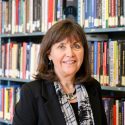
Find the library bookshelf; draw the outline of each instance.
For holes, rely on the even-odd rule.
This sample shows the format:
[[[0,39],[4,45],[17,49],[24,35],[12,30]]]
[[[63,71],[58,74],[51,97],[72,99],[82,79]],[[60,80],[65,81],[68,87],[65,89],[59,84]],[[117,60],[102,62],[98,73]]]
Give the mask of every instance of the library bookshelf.
[[[118,34],[123,34],[125,32],[124,30],[124,26],[122,29],[121,27],[119,31],[119,28],[115,28],[115,32],[113,29],[114,28],[106,29],[100,29],[102,28],[95,30],[97,29],[85,29],[85,33],[86,32],[89,43],[91,41],[98,40],[100,41],[107,40],[111,37],[108,35],[113,33],[111,32]],[[117,97],[117,99],[124,99],[125,93],[125,88],[124,86],[120,87],[122,86],[111,86],[106,84],[101,86],[103,95],[104,97],[110,99],[108,98],[113,98]],[[31,39],[35,37],[35,39],[38,38],[38,39],[42,37],[45,33],[40,32],[37,32],[33,33],[29,33],[13,34],[2,34],[0,37],[4,40],[8,39],[8,41],[11,41],[11,39],[16,39],[24,37],[26,39],[30,37]],[[11,84],[16,84],[18,83],[20,85],[32,81],[30,78],[28,79],[14,78],[1,76],[0,78],[0,82],[1,84],[5,83],[7,86],[11,86]],[[3,123],[5,124],[9,124],[7,125],[11,124],[11,121],[9,120],[0,119],[1,124]]]
[[[125,100],[124,102],[125,96],[125,82],[124,80],[125,72],[124,66],[125,68],[125,57],[124,53],[125,47],[125,27],[116,27],[114,28],[89,28],[85,29],[86,34],[89,36],[88,39],[92,46],[92,49],[90,46],[90,56],[92,52],[93,58],[91,56],[90,62],[93,62],[92,67],[93,72],[92,70],[93,77],[94,77],[98,80],[99,80],[102,85],[103,101],[107,118],[108,122],[109,125],[117,123],[118,125],[121,124],[123,125],[124,121],[124,112],[123,108],[125,104]],[[101,72],[99,72],[99,78],[98,75],[98,65],[100,66],[101,70],[104,70]],[[104,76],[101,82],[101,74],[105,75]],[[99,59],[104,61],[97,61]],[[104,80],[108,78],[108,80],[106,81]],[[103,52],[101,51],[102,49],[103,47]],[[103,65],[102,67],[101,69],[101,65]],[[100,34],[101,36],[101,37],[99,36]],[[101,41],[102,43],[99,42]],[[102,48],[100,47],[103,46]],[[97,53],[95,52],[98,51]],[[93,64],[96,63],[95,65]],[[104,38],[103,36],[104,34]],[[95,45],[94,43],[95,41]],[[101,53],[101,57],[100,55]],[[97,71],[96,69],[97,67]]]

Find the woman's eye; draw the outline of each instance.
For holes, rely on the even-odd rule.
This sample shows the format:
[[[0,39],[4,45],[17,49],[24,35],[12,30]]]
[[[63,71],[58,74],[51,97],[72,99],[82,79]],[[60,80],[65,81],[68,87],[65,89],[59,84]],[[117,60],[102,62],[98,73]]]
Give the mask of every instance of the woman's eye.
[[[73,45],[73,48],[78,49],[82,48],[81,47],[81,44],[77,43]]]
[[[59,47],[60,49],[64,49],[66,47],[64,45],[60,45]]]

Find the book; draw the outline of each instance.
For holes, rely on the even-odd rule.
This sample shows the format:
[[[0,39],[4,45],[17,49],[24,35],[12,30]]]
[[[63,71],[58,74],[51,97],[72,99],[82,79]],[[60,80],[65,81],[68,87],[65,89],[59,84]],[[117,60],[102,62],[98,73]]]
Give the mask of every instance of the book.
[[[4,86],[0,85],[0,119],[3,119],[4,117]]]

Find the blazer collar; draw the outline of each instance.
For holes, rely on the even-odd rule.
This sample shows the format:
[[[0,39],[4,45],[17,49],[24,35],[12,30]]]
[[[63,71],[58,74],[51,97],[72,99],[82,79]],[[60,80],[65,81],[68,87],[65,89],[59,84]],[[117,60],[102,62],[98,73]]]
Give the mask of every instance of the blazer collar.
[[[66,125],[65,120],[63,116],[63,114],[61,110],[60,103],[59,105],[58,99],[56,95],[55,88],[54,90],[53,82],[47,81],[43,81],[41,85],[42,85],[42,91],[41,95],[42,93],[42,98],[44,98],[45,102],[44,104],[46,112],[47,112],[49,118],[52,125]]]

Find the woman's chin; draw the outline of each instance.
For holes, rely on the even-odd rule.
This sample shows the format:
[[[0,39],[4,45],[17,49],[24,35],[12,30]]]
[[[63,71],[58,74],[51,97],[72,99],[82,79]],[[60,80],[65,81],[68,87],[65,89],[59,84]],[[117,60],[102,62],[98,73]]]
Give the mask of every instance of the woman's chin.
[[[76,72],[74,71],[66,71],[64,72],[65,76],[72,76],[76,74]]]

